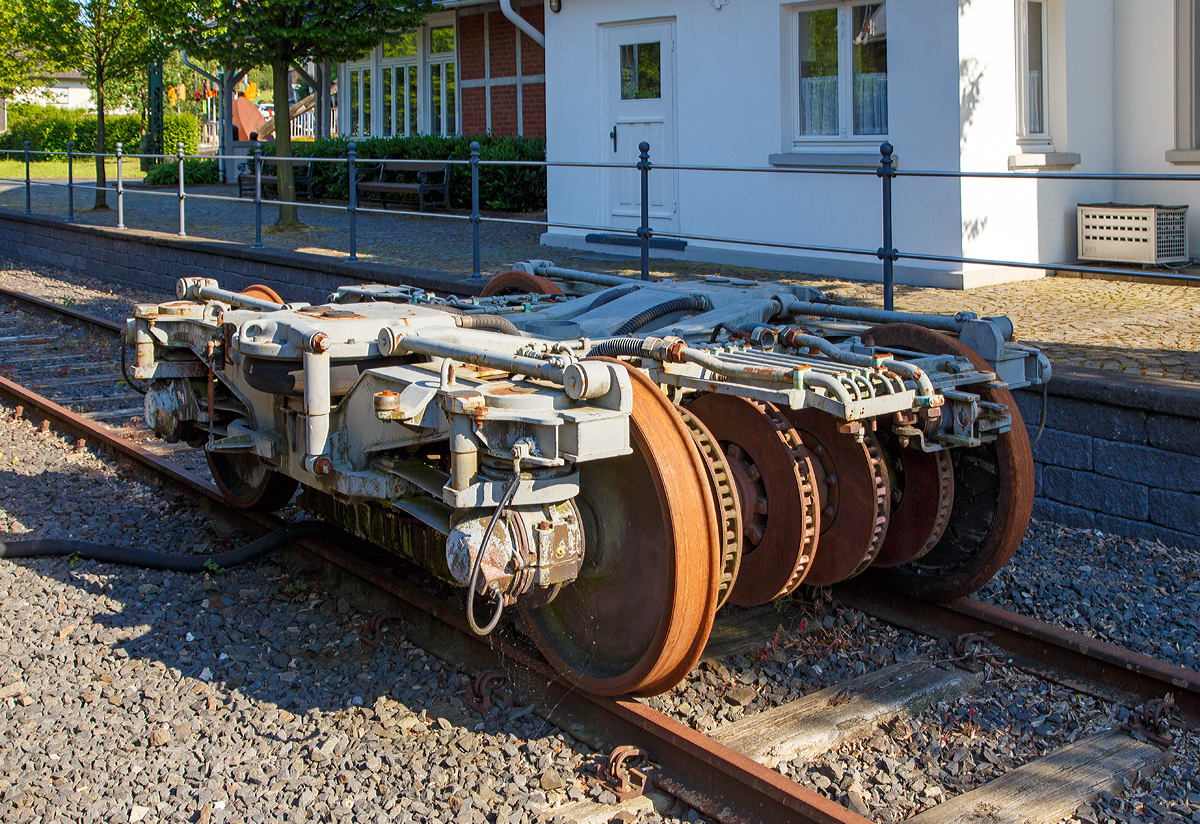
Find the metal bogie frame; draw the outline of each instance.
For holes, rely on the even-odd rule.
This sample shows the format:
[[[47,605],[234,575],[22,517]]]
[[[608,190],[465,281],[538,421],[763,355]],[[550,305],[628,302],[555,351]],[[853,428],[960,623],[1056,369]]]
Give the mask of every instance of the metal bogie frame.
[[[989,445],[1013,429],[1015,410],[995,400],[1004,387],[1047,381],[1050,365],[1035,349],[1015,343],[1006,318],[919,316],[839,307],[811,288],[719,278],[687,283],[650,282],[562,270],[542,260],[523,267],[566,288],[560,296],[520,294],[471,299],[442,296],[407,287],[343,286],[323,305],[281,302],[264,286],[235,293],[206,278],[180,279],[175,302],[136,306],[125,341],[136,351],[130,378],[147,382],[146,419],[162,437],[204,447],[219,488],[244,490],[244,500],[257,502],[270,482],[300,483],[318,511],[346,520],[342,525],[378,542],[401,533],[387,524],[418,523],[446,536],[444,554],[409,538],[389,547],[468,592],[469,620],[479,633],[495,627],[505,607],[517,604],[545,652],[573,673],[576,638],[544,638],[557,624],[536,617],[556,599],[594,592],[619,554],[660,551],[613,546],[605,534],[620,532],[611,509],[635,511],[648,505],[621,487],[621,473],[660,473],[653,456],[673,454],[694,463],[681,488],[657,480],[663,514],[683,501],[716,523],[715,502],[743,500],[743,518],[767,510],[752,501],[755,472],[731,446],[726,468],[714,469],[712,448],[724,449],[693,416],[687,426],[673,407],[710,395],[740,398],[772,417],[787,456],[813,475],[800,494],[818,530],[818,492],[835,512],[834,474],[790,427],[788,421],[828,421],[844,455],[869,456],[884,499],[888,482],[878,464],[897,449],[933,453]],[[955,334],[970,356],[876,348],[865,323],[900,323]],[[576,672],[593,690],[657,690],[700,649],[646,653],[660,669],[638,667],[607,681]],[[688,618],[689,632],[707,632],[716,598]],[[798,562],[774,597],[786,593],[802,579],[806,561]],[[883,538],[879,527],[862,561],[849,564],[855,572],[868,565]],[[490,622],[475,616],[476,595],[494,602]],[[666,534],[683,527],[664,514]],[[638,406],[657,397],[655,414]],[[886,525],[887,508],[872,516]],[[803,550],[811,560],[814,536]]]

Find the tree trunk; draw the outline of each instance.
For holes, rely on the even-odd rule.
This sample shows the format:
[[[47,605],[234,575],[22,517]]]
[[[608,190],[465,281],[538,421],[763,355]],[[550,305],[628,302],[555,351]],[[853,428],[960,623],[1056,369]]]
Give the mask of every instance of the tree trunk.
[[[106,144],[105,123],[104,77],[103,71],[99,69],[96,73],[96,83],[97,87],[95,91],[97,104],[96,144],[95,149],[96,189],[94,209],[107,209],[106,192],[105,159],[104,157]]]
[[[290,129],[289,84],[288,80],[290,60],[278,58],[272,62],[273,80],[273,96],[275,131],[275,155],[281,159],[276,165],[278,180],[278,199],[283,202],[279,207],[279,213],[276,228],[286,228],[299,223],[295,204],[295,190],[292,164],[282,159],[292,157]]]
[[[325,135],[325,129],[323,120],[324,98],[327,93],[325,75],[322,65],[314,64],[314,79],[316,83],[313,88],[314,96],[314,140],[321,140]]]

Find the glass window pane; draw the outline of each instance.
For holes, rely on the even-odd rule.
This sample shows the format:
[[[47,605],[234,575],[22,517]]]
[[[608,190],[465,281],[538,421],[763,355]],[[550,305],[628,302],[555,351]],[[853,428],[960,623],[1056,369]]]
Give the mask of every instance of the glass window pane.
[[[454,26],[450,26],[433,28],[430,31],[432,53],[447,53],[455,51]]]
[[[1044,103],[1043,99],[1044,77],[1043,33],[1043,2],[1028,2],[1027,7],[1027,85],[1026,89],[1027,101],[1027,131],[1032,134],[1044,134]]]
[[[364,69],[362,72],[363,83],[362,84],[362,99],[363,123],[362,134],[369,137],[372,133],[371,126],[371,70]]]
[[[383,58],[417,56],[417,31],[403,33],[391,33],[385,36],[383,43]]]
[[[661,95],[661,42],[620,45],[621,100],[642,99],[659,99]]]
[[[887,135],[887,56],[885,2],[852,7],[852,21],[854,34],[853,47],[853,79],[854,135]]]
[[[393,112],[393,96],[392,92],[393,82],[393,69],[389,68],[384,68],[382,74],[383,107],[382,114],[383,127],[382,134],[385,136],[392,136]]]
[[[430,133],[435,135],[442,134],[441,104],[442,100],[441,87],[441,72],[442,66],[438,64],[430,65]]]
[[[838,83],[839,61],[838,34],[838,12],[835,8],[799,13],[800,95],[800,135],[839,135]]]
[[[446,109],[446,134],[456,134],[456,109],[455,86],[455,66],[452,62],[445,65],[446,81],[445,85]]]
[[[360,71],[351,71],[349,74],[350,120],[350,135],[359,135],[359,98]]]
[[[418,80],[416,66],[407,67],[408,85],[408,126],[407,135],[416,135],[418,132]]]

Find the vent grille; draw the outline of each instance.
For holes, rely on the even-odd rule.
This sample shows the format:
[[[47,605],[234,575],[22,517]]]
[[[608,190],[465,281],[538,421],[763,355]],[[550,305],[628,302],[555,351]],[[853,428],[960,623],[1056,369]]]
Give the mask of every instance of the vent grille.
[[[1078,246],[1080,259],[1147,264],[1186,263],[1189,259],[1187,248],[1187,206],[1141,206],[1118,204],[1079,204],[1078,209]]]

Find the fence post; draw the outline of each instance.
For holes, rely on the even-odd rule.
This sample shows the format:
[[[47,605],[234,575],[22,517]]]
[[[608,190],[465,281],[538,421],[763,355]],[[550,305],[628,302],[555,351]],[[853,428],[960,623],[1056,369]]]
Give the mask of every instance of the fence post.
[[[884,309],[890,311],[894,309],[893,294],[894,262],[899,255],[893,244],[892,189],[892,180],[896,175],[892,156],[894,149],[890,143],[886,142],[880,146],[881,162],[877,174],[882,180],[883,244],[877,251],[877,255],[883,262]]]
[[[262,213],[261,190],[262,162],[262,145],[255,134],[253,154],[254,160],[255,188],[254,192],[255,214],[255,239],[254,248],[262,248]]]
[[[68,222],[74,221],[74,202],[73,179],[73,141],[67,141],[67,148],[68,170]]]
[[[178,170],[178,198],[179,220],[179,228],[178,235],[181,237],[186,237],[185,223],[185,200],[184,177],[185,173],[184,160],[184,143],[180,140],[177,144]]]
[[[123,217],[123,146],[121,142],[116,142],[117,176],[116,186],[117,202],[117,229],[125,229]]]
[[[30,167],[30,152],[31,144],[27,139],[24,143],[25,184],[25,214],[31,214],[31,190]]]
[[[651,165],[649,158],[649,143],[644,141],[639,144],[640,158],[637,167],[640,172],[641,200],[641,224],[638,229],[637,234],[641,242],[641,280],[649,281],[649,241],[652,233],[649,225],[648,176]]]
[[[357,261],[356,236],[356,170],[355,166],[356,156],[356,144],[352,141],[347,147],[348,181],[349,194],[348,198],[349,226],[349,260]]]
[[[480,225],[481,219],[479,209],[479,143],[474,141],[470,145],[470,158],[472,205],[471,221],[473,226],[473,265],[471,278],[481,278],[480,266]]]

